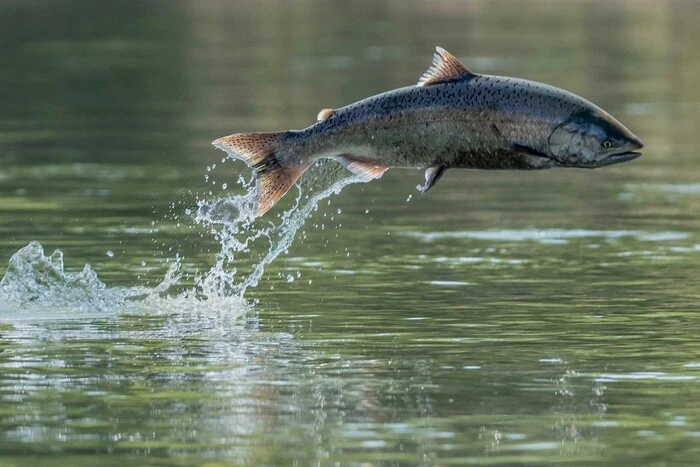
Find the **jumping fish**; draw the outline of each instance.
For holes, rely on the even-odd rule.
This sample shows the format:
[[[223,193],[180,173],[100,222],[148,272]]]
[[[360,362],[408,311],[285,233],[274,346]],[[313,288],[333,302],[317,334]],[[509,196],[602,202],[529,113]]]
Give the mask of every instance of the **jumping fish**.
[[[448,168],[529,170],[562,167],[594,168],[629,161],[642,155],[637,150],[643,147],[642,141],[618,121],[598,106],[572,93],[549,85],[517,78],[483,75],[469,71],[459,60],[441,47],[437,47],[432,64],[415,86],[403,87],[370,97],[341,108],[320,110],[316,123],[302,130],[234,134],[217,139],[212,144],[235,158],[243,160],[256,171],[256,218],[268,211],[313,163],[323,158],[332,158],[365,181],[379,178],[391,167],[425,168],[425,184],[421,191],[426,192],[436,183]]]

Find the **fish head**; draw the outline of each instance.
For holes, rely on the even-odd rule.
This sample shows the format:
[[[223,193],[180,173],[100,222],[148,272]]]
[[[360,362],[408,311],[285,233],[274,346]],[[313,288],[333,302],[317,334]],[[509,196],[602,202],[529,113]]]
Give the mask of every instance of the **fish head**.
[[[592,108],[580,112],[559,124],[550,134],[548,142],[548,150],[549,154],[558,166],[569,167],[594,168],[625,162],[635,159],[642,154],[637,151],[644,146],[641,140],[622,124],[600,108]]]

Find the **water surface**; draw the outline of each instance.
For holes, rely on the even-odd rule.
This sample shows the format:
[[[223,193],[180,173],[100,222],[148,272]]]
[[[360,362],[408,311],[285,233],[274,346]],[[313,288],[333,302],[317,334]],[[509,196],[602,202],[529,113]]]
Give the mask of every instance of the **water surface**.
[[[465,465],[694,465],[700,453],[700,308],[700,189],[697,123],[700,119],[698,4],[691,2],[593,2],[321,1],[293,2],[6,2],[0,5],[0,257],[0,463],[11,465],[225,465]],[[434,45],[446,47],[477,72],[518,76],[562,86],[602,105],[644,139],[645,155],[634,162],[601,170],[553,170],[536,173],[449,171],[427,196],[416,191],[422,172],[396,169],[371,184],[351,184],[315,205],[328,185],[351,182],[342,172],[322,166],[261,222],[236,222],[251,172],[210,146],[209,141],[228,133],[305,127],[323,107],[336,107],[388,89],[414,83],[429,64]]]

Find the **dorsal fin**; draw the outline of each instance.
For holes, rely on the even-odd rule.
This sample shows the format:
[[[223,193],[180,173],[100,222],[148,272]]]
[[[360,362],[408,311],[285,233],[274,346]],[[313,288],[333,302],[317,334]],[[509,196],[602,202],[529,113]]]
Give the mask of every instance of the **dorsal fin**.
[[[438,46],[434,54],[432,63],[428,70],[423,74],[417,84],[417,86],[426,86],[463,77],[473,75],[459,60],[443,48]]]

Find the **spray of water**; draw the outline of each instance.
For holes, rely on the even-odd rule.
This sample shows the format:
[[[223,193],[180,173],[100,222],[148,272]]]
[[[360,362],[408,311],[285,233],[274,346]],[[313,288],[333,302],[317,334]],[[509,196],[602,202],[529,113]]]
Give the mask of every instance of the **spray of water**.
[[[229,197],[213,201],[200,201],[195,219],[199,223],[209,227],[221,245],[214,266],[204,275],[197,277],[196,283],[206,297],[228,296],[232,295],[242,297],[248,288],[257,286],[266,266],[273,262],[279,255],[287,251],[293,242],[299,229],[318,206],[319,201],[339,192],[347,185],[362,181],[359,177],[353,176],[331,163],[320,163],[311,169],[302,182],[304,190],[300,190],[292,208],[286,211],[277,218],[278,222],[264,221],[254,221],[253,216],[254,191],[250,190],[246,195]],[[252,246],[260,241],[267,242],[266,252],[254,265],[251,271],[245,274],[236,267],[236,259],[251,252]]]
[[[276,217],[257,219],[253,216],[254,192],[251,181],[243,184],[248,193],[216,199],[199,201],[192,221],[207,228],[221,246],[210,270],[195,277],[195,287],[174,294],[170,292],[179,285],[181,277],[180,255],[171,260],[169,269],[162,281],[156,286],[110,287],[103,283],[87,263],[81,272],[71,273],[64,270],[62,250],[46,256],[41,244],[35,241],[16,252],[11,258],[5,275],[0,282],[0,309],[49,308],[53,310],[90,311],[118,310],[136,307],[146,307],[161,311],[185,311],[205,305],[206,309],[237,310],[242,314],[251,306],[243,297],[247,289],[257,286],[267,266],[291,246],[299,229],[317,208],[319,201],[341,191],[346,185],[362,181],[335,164],[319,163],[303,177],[300,190],[292,207]],[[251,270],[243,271],[237,266],[241,258],[249,259],[261,251],[261,255],[253,260]]]

